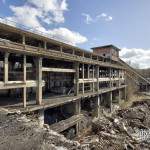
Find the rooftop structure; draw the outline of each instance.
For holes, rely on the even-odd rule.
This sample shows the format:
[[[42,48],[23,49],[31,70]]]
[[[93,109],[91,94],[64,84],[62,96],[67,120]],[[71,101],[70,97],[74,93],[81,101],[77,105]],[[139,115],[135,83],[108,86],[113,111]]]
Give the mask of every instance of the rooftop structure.
[[[113,45],[104,45],[106,46],[102,46],[91,48],[93,49],[93,53],[97,54],[104,57],[108,58],[112,60],[117,61],[119,60],[119,53],[120,49]]]

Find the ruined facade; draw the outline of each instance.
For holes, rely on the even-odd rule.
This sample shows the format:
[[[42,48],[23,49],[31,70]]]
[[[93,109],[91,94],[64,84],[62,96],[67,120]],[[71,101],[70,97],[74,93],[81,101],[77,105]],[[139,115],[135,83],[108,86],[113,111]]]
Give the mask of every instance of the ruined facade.
[[[0,24],[0,106],[9,109],[16,109],[22,111],[28,111],[39,112],[41,120],[50,125],[51,128],[59,132],[63,132],[71,128],[76,129],[72,131],[77,133],[81,130],[82,116],[83,118],[82,112],[86,111],[90,114],[91,118],[99,117],[103,108],[112,111],[112,105],[126,99],[126,69],[118,62],[119,56],[119,49],[111,45],[105,47],[105,51],[112,52],[112,57],[106,57],[102,55],[101,50],[94,49],[94,52],[89,52],[67,44],[51,39],[41,35],[30,32],[14,27],[1,23]],[[99,49],[103,49],[100,46]]]

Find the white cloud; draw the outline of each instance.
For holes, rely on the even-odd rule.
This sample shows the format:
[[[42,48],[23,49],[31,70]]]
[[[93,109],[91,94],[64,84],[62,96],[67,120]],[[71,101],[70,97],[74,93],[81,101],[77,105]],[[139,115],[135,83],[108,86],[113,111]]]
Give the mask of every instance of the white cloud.
[[[101,14],[96,16],[96,20],[100,20],[98,19],[102,18],[106,21],[112,21],[113,19],[113,17],[108,15],[105,13],[101,13]]]
[[[84,13],[82,13],[82,16],[86,17],[85,18],[85,23],[88,24],[92,23],[93,21],[92,17],[88,14]]]
[[[95,16],[97,17],[91,17],[91,15],[86,13],[82,13],[82,16],[86,17],[85,18],[85,22],[86,24],[90,24],[96,22],[100,21],[98,20],[112,21],[113,19],[113,17],[106,14],[107,13],[102,13],[98,15]]]
[[[38,9],[42,14],[42,16],[40,16],[45,22],[46,23],[51,24],[52,22],[59,23],[63,23],[65,20],[64,16],[64,12],[68,10],[68,5],[66,1],[67,0],[27,0],[27,3],[30,5],[32,5]]]
[[[103,17],[107,17],[107,14],[103,13],[99,16]]]
[[[79,43],[83,43],[87,41],[87,38],[83,36],[76,32],[71,31],[66,28],[61,28],[63,27],[56,29],[55,29],[48,31],[50,34],[56,37],[58,37],[62,39],[65,39],[66,42],[71,44],[76,45],[76,43],[81,44]]]
[[[13,15],[5,18],[11,21],[22,24],[30,28],[31,31],[38,30],[48,35],[46,36],[52,37],[52,36],[59,40],[61,39],[64,42],[75,45],[83,43],[87,41],[87,38],[79,33],[70,30],[66,28],[56,28],[52,30],[47,27],[44,26],[44,24],[51,25],[49,24],[58,23],[63,23],[65,20],[64,16],[64,12],[68,10],[68,5],[66,1],[67,0],[27,0],[24,5],[20,6],[16,6],[12,5],[9,7],[13,13]],[[17,25],[14,23],[13,23],[13,25]]]
[[[136,68],[150,68],[150,62],[149,64],[150,60],[150,49],[147,50],[143,49],[131,48],[133,49],[123,48],[120,53],[121,58],[126,62],[131,64],[129,65],[131,65]]]
[[[29,27],[32,27],[37,28],[41,26],[40,21],[39,23],[38,17],[41,16],[41,12],[34,8],[27,5],[23,5],[25,6],[17,6],[19,7],[14,6],[10,6],[10,8],[13,12],[15,14],[11,17],[8,17],[8,19],[13,20],[17,22],[25,25]]]
[[[112,21],[113,18],[110,16],[109,16],[104,19],[107,21]]]

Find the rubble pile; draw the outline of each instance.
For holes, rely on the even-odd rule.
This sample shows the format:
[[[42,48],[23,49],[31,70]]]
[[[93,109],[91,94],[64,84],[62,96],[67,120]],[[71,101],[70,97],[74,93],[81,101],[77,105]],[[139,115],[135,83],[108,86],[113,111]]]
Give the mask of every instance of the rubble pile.
[[[110,150],[108,149],[114,150],[118,150],[122,149],[129,150],[142,150],[140,149],[146,150],[150,149],[150,100],[143,100],[145,101],[134,102],[132,106],[130,108],[122,109],[118,110],[110,116],[104,114],[104,116],[94,122],[93,121],[92,131],[92,135],[88,137],[88,141],[87,143],[87,138],[86,136],[83,140],[82,138],[82,143],[84,143],[88,144],[89,148],[93,150]],[[96,135],[97,136],[97,140],[93,141],[93,137],[94,139]]]
[[[39,123],[38,122],[35,118],[36,116],[21,114],[11,114],[8,112],[0,111],[0,150],[80,150],[81,148],[80,144],[77,142],[69,140],[67,140],[64,136],[57,133],[49,129],[49,126],[39,127]]]
[[[22,114],[18,112],[14,114],[6,111],[7,110],[0,110],[0,149],[5,150],[11,149],[14,150],[58,150],[142,150],[140,149],[146,150],[150,150],[150,100],[142,100],[144,101],[134,102],[132,106],[128,108],[124,109],[120,109],[109,115],[105,113],[99,119],[92,122],[92,131],[87,134],[79,139],[78,140],[79,142],[66,139],[64,136],[57,133],[51,130],[48,125],[44,125],[44,127],[40,127],[37,118],[34,114]],[[86,122],[86,126],[83,126],[83,128],[87,127],[91,123],[91,119],[87,120],[88,116],[85,115],[84,121]]]

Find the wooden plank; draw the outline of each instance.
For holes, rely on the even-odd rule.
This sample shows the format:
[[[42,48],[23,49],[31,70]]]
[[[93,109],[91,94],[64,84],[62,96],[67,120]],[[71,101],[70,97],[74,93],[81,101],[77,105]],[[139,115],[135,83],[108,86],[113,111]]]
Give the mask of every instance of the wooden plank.
[[[75,73],[76,72],[75,69],[70,69],[56,68],[49,68],[43,67],[42,70],[44,72],[58,72],[71,73]]]

